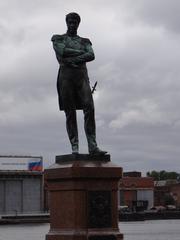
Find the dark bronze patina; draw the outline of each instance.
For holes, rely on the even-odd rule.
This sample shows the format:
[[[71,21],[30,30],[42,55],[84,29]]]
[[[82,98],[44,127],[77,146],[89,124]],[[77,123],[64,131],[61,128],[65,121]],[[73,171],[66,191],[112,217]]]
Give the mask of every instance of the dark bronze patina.
[[[108,228],[112,227],[112,222],[111,203],[111,191],[88,191],[88,224],[89,228]]]
[[[89,80],[86,66],[86,62],[92,61],[95,58],[91,43],[89,39],[81,37],[77,35],[77,31],[79,24],[81,20],[80,16],[76,13],[69,13],[66,17],[67,33],[62,35],[53,35],[52,40],[57,59],[60,65],[57,81],[57,88],[59,100],[59,104],[60,110],[64,110],[66,117],[66,125],[67,131],[72,148],[72,153],[77,154],[79,153],[78,134],[76,114],[76,110],[83,110],[84,116],[84,126],[88,144],[89,153],[95,155],[103,155],[108,153],[99,149],[96,142],[96,131],[94,113],[94,104],[91,89],[89,84]],[[96,85],[92,91],[94,92]]]

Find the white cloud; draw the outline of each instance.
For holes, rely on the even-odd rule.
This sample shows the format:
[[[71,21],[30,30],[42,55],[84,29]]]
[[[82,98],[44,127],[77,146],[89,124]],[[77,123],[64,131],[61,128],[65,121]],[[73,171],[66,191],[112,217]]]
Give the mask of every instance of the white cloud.
[[[117,117],[117,118],[111,121],[110,123],[110,127],[115,128],[122,128],[128,125],[133,124],[148,124],[152,125],[157,124],[165,124],[169,123],[166,117],[165,116],[166,114],[160,111],[160,110],[157,104],[151,100],[147,99],[142,99],[142,100],[136,103],[129,103],[125,110],[120,113]]]

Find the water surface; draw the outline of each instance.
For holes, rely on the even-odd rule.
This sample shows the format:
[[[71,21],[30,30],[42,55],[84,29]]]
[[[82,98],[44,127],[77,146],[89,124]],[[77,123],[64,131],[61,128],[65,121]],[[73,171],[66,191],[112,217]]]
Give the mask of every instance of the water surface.
[[[121,222],[119,226],[122,233],[124,233],[124,240],[180,240],[180,220],[154,220],[156,221],[133,222]],[[21,225],[0,225],[0,240],[45,240],[45,236],[49,229],[49,224],[23,224]]]

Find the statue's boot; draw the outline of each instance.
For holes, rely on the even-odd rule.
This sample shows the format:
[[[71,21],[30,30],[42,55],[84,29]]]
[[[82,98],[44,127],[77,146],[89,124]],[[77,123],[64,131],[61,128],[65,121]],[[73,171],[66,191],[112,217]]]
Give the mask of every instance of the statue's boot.
[[[73,142],[75,141],[71,141],[72,150],[72,154],[78,154],[79,152],[79,148],[78,141]]]
[[[94,135],[89,136],[88,134],[87,138],[88,144],[89,154],[92,155],[101,156],[99,155],[104,155],[108,152],[106,151],[104,151],[100,149],[99,148],[97,145],[97,143]]]
[[[90,155],[99,156],[101,156],[107,154],[107,151],[104,151],[100,149],[97,147],[97,148],[91,151],[90,149],[89,153]]]

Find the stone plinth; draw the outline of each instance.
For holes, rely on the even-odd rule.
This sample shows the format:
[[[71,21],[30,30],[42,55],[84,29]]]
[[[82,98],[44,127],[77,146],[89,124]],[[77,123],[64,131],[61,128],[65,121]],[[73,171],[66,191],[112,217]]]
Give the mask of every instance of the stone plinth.
[[[102,157],[93,157],[89,155],[81,154],[77,155],[64,155],[56,157],[56,163],[46,170],[45,171],[45,180],[48,187],[48,191],[50,192],[50,231],[46,236],[46,240],[123,240],[123,235],[119,232],[118,225],[118,197],[117,193],[118,189],[118,182],[122,175],[122,168],[115,165],[110,161],[110,155],[106,155]]]

